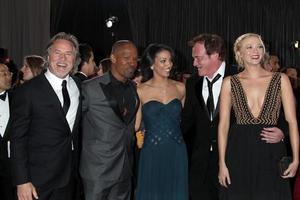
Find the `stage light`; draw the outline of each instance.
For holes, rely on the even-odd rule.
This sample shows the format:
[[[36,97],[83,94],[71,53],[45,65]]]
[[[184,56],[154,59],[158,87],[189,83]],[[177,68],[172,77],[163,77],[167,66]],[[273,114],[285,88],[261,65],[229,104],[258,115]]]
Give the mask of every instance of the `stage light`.
[[[117,21],[118,23],[118,17],[114,16],[113,16],[109,17],[109,18],[105,20],[105,23],[107,28],[111,28]]]
[[[300,42],[299,41],[295,41],[293,42],[293,46],[295,49],[299,49],[300,45]]]

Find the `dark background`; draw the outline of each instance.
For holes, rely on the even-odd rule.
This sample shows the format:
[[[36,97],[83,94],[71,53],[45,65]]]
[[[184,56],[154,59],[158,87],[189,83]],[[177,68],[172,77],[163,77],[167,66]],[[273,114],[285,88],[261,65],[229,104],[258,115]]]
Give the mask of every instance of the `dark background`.
[[[94,49],[97,61],[109,55],[113,41],[121,39],[126,39],[133,40],[139,48],[141,54],[142,50],[149,44],[153,42],[163,43],[168,45],[175,49],[177,57],[177,63],[179,71],[187,70],[192,71],[191,49],[187,45],[187,41],[198,34],[206,32],[218,34],[223,37],[226,42],[228,53],[227,62],[232,64],[235,63],[233,55],[233,44],[236,38],[240,35],[247,32],[253,32],[261,35],[270,54],[275,54],[279,56],[282,67],[300,67],[300,50],[295,50],[292,46],[292,42],[300,39],[300,0],[250,0],[246,1],[242,0],[88,0],[84,1],[80,0],[51,0],[51,19],[50,24],[51,36],[61,31],[69,32],[77,36],[80,42],[86,42],[92,45]],[[105,21],[111,15],[119,17],[119,22],[111,29],[106,28]],[[112,31],[116,34],[113,38],[111,35]]]

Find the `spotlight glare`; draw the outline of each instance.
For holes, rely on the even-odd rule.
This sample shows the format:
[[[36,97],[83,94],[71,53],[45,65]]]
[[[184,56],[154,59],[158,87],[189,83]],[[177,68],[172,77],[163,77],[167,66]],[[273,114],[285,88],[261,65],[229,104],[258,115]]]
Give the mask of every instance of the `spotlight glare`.
[[[299,48],[299,41],[295,41],[294,44],[294,48],[297,49]]]
[[[105,23],[107,28],[111,28],[117,21],[118,23],[118,17],[114,16],[113,16],[109,17],[109,18],[105,20]]]

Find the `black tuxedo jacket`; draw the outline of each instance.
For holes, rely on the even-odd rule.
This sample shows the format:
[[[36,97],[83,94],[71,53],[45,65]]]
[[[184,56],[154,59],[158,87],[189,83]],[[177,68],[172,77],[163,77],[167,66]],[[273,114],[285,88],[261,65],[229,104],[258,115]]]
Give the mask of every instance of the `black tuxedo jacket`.
[[[186,96],[184,108],[182,112],[182,122],[181,124],[184,137],[188,139],[187,143],[189,151],[189,158],[190,163],[189,168],[189,173],[190,181],[189,179],[190,189],[191,195],[195,197],[191,188],[197,188],[197,194],[201,194],[201,187],[198,183],[203,183],[206,176],[210,176],[208,172],[208,168],[210,160],[211,153],[211,144],[213,148],[213,152],[216,156],[218,155],[217,146],[217,138],[219,118],[219,100],[216,106],[215,114],[214,112],[213,116],[213,120],[211,122],[210,120],[206,104],[203,98],[202,93],[203,77],[199,77],[197,73],[187,80],[186,85]],[[236,68],[230,67],[226,67],[224,77],[231,75],[237,72]],[[207,191],[203,191],[203,193],[195,199],[202,198],[207,199],[206,195]],[[214,173],[219,173],[216,169]],[[216,141],[212,142],[213,138]],[[217,174],[213,175],[217,177]],[[216,165],[218,164],[216,161]]]
[[[60,102],[52,87],[44,74],[42,74],[16,88],[13,96],[12,107],[11,152],[13,184],[17,185],[28,182],[32,182],[34,186],[52,188],[62,187],[68,184],[72,171],[77,162],[78,148],[78,129],[81,107],[80,100],[79,103],[76,119],[74,124],[73,131],[70,130]],[[72,141],[74,146],[74,151],[72,151]]]

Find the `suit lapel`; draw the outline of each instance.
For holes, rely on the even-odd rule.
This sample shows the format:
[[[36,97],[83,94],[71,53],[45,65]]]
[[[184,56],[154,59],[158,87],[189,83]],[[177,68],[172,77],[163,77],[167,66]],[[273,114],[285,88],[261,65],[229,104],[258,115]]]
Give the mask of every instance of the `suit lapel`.
[[[225,66],[225,71],[223,79],[226,77],[237,73],[237,68],[235,68],[231,66],[229,67]],[[217,114],[219,114],[220,95],[219,94],[218,102],[217,100],[217,105],[215,111],[213,115],[213,119]]]
[[[52,102],[54,107],[58,110],[58,113],[61,118],[62,118],[64,123],[68,129],[71,134],[71,131],[66,118],[64,114],[63,107],[62,109],[61,103],[58,98],[57,95],[53,89],[47,78],[46,78],[44,74],[41,77],[41,81],[40,88],[41,86],[41,91],[43,91],[43,95],[48,96],[49,98],[49,102]],[[43,87],[45,88],[42,88]]]
[[[82,100],[81,86],[81,82],[80,78],[78,78],[75,76],[71,76],[71,77],[75,82],[79,91],[79,101],[77,110],[76,115],[75,121],[74,123],[73,130],[76,130],[78,125],[79,125],[81,116]]]
[[[104,94],[110,106],[114,112],[122,122],[124,122],[121,112],[116,99],[114,98],[113,91],[112,87],[111,82],[110,82],[106,84],[100,82],[100,87],[101,87]]]
[[[203,77],[200,77],[196,83],[195,88],[195,93],[199,102],[199,103],[203,110],[205,110],[207,116],[209,119],[209,115],[207,107],[202,94],[203,84]]]
[[[99,83],[106,98],[111,108],[119,119],[123,122],[125,122],[122,116],[117,100],[115,99],[115,95],[113,94],[113,90],[111,82],[109,73],[107,73],[103,75],[104,81]],[[130,116],[130,123],[134,118],[135,116],[139,106],[139,99],[134,85],[131,81],[130,84],[130,90],[131,88],[133,95],[134,93],[135,105],[135,106],[132,116]]]

